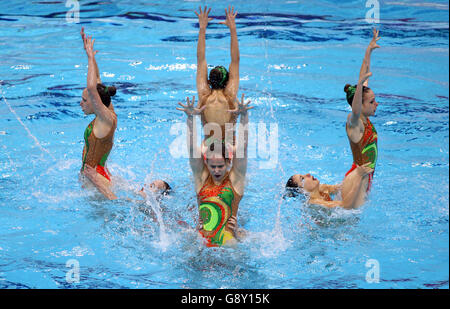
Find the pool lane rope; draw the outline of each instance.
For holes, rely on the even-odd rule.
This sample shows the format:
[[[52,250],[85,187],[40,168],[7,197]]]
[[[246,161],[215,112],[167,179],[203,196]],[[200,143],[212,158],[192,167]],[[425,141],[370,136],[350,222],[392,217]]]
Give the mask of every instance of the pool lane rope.
[[[41,151],[47,153],[52,159],[56,161],[55,157],[46,149],[42,146],[38,140],[31,132],[14,110],[8,102],[3,93],[3,91],[1,91],[1,94],[4,101],[13,115],[15,116],[17,120],[24,128],[27,133],[34,141],[36,145],[37,146],[38,146]]]

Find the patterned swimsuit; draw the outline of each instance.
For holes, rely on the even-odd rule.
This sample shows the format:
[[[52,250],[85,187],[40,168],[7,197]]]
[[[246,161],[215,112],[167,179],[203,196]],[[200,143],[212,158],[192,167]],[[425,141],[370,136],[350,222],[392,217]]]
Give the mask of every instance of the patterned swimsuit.
[[[198,200],[200,216],[203,223],[203,229],[199,232],[207,241],[207,247],[215,247],[223,245],[230,239],[234,238],[233,234],[229,231],[225,229],[229,218],[231,217],[233,210],[238,204],[241,198],[234,190],[228,175],[227,174],[220,185],[215,185],[211,178],[210,174],[208,178],[198,194]]]
[[[358,165],[360,166],[369,162],[371,163],[369,166],[370,168],[375,169],[378,153],[377,141],[378,139],[377,132],[375,128],[367,117],[367,123],[365,124],[364,131],[363,135],[361,139],[358,143],[354,143],[349,139],[354,161],[351,169],[344,175],[346,176],[356,169]],[[374,172],[369,175],[369,182],[367,190],[369,192],[373,178]]]

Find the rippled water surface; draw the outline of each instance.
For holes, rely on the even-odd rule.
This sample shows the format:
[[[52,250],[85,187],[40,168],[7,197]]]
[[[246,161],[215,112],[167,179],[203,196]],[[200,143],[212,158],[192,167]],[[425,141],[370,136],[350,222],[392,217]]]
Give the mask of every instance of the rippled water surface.
[[[260,165],[269,159],[260,154],[249,162],[245,195],[240,205],[238,223],[248,231],[248,237],[234,249],[204,247],[193,231],[197,209],[188,159],[172,155],[169,147],[177,137],[170,132],[173,125],[184,125],[185,117],[175,109],[177,102],[196,94],[195,80],[198,27],[194,9],[205,4],[213,7],[211,14],[214,20],[207,30],[207,60],[210,65],[229,65],[229,32],[216,21],[224,19],[224,1],[80,1],[80,23],[66,22],[66,1],[16,1],[0,1],[0,288],[449,288],[449,62],[449,41],[448,1],[380,1],[380,48],[373,52],[371,88],[375,91],[379,105],[376,116],[371,119],[378,131],[379,158],[370,200],[358,211],[330,210],[305,205],[303,199],[282,199],[284,184],[293,173],[311,172],[324,183],[339,183],[351,165],[352,158],[345,131],[345,119],[350,109],[344,98],[343,85],[356,82],[365,49],[371,37],[371,25],[364,20],[367,10],[364,1],[233,1],[239,12],[237,23],[241,54],[240,89],[256,107],[250,114],[250,121],[278,124],[278,156],[274,167],[265,170]],[[78,181],[84,130],[93,117],[84,116],[79,106],[82,91],[86,84],[87,61],[79,35],[81,25],[96,38],[97,59],[103,82],[119,89],[113,101],[118,117],[115,145],[108,161],[109,168],[119,181],[118,196],[136,199],[132,191],[157,178],[166,179],[175,190],[171,196],[159,202],[150,197],[146,203],[123,201],[107,202],[94,192],[82,189]],[[69,283],[66,279],[68,261],[73,259],[80,264],[80,283]],[[369,259],[378,260],[380,267],[380,283],[366,282]]]

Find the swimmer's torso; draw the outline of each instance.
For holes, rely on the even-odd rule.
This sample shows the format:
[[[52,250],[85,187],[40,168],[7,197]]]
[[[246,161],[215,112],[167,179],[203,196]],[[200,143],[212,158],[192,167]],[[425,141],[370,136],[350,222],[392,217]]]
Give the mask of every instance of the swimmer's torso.
[[[200,217],[203,222],[203,227],[200,233],[206,238],[208,246],[221,246],[234,237],[231,231],[226,230],[226,227],[228,220],[232,215],[234,209],[236,209],[242,197],[234,190],[228,173],[220,185],[215,185],[210,175],[208,177],[203,186],[198,193],[197,198],[199,207]]]
[[[360,141],[356,143],[352,142],[350,138],[349,139],[350,144],[353,156],[354,163],[360,166],[366,163],[371,163],[370,167],[374,169],[376,164],[378,152],[377,145],[377,132],[375,128],[367,117],[367,122],[364,126],[364,131]]]
[[[84,140],[85,142],[83,150],[82,161],[82,166],[81,170],[83,170],[86,163],[90,166],[99,170],[99,168],[104,169],[106,161],[113,146],[113,140],[117,122],[115,122],[109,133],[105,137],[101,138],[97,138],[94,133],[94,119],[86,128],[84,134]]]
[[[206,105],[206,107],[202,114],[202,122],[203,126],[207,123],[213,123],[217,124],[221,127],[223,137],[225,132],[225,124],[228,123],[236,124],[236,116],[228,111],[234,109],[236,106],[234,102],[234,98],[230,98],[225,95],[223,91],[219,90],[213,90],[209,95],[204,97],[200,103],[200,107]],[[209,132],[206,132],[209,137]]]

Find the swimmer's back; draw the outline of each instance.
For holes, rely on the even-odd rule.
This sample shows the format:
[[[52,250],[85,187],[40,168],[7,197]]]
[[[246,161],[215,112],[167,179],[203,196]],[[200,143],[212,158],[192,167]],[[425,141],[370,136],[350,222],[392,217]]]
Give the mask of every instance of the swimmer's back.
[[[224,128],[226,123],[236,123],[236,116],[228,111],[236,108],[235,98],[225,94],[223,90],[212,90],[209,94],[204,95],[200,97],[199,108],[206,105],[206,107],[202,114],[202,122],[204,126],[207,123],[215,123]]]

